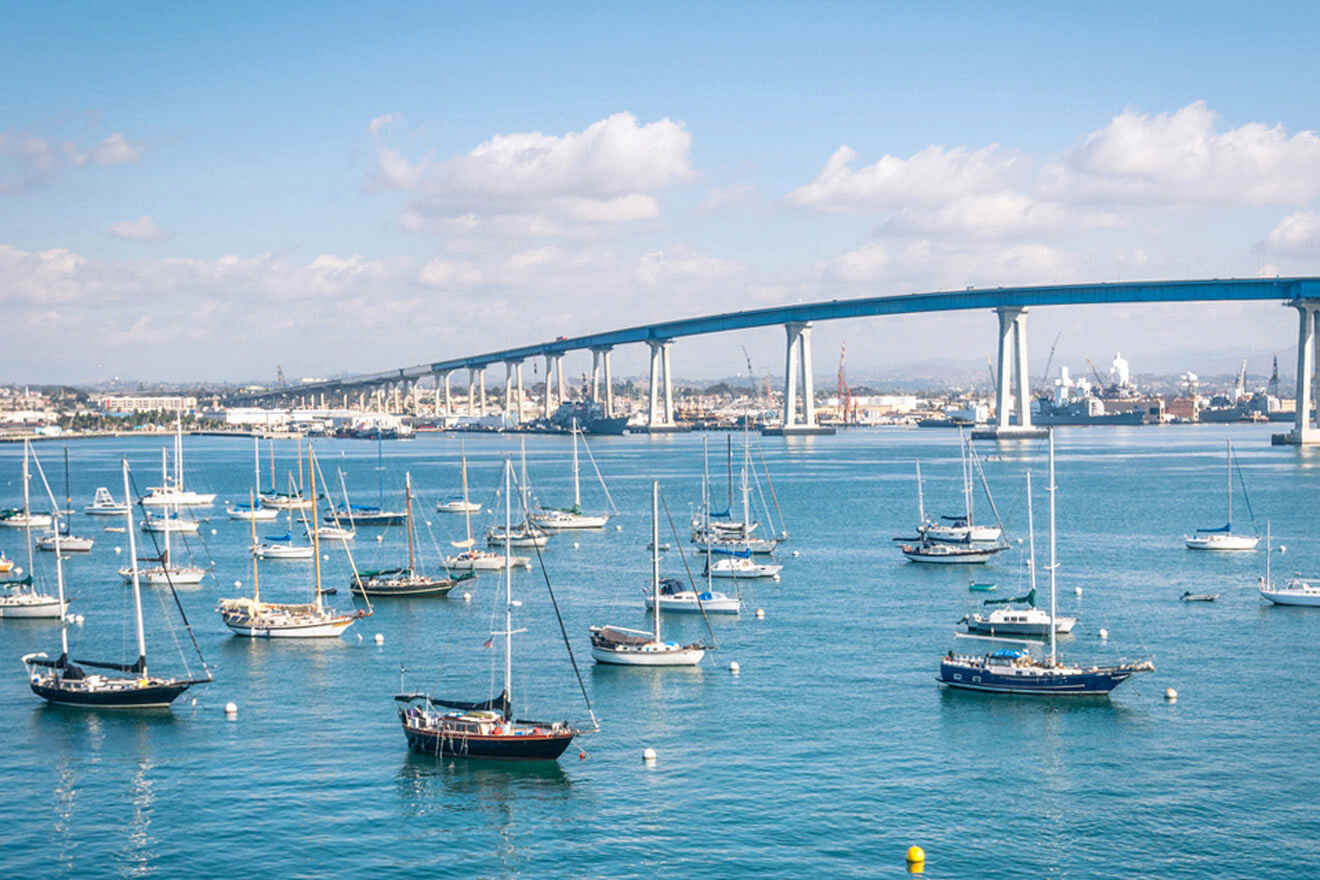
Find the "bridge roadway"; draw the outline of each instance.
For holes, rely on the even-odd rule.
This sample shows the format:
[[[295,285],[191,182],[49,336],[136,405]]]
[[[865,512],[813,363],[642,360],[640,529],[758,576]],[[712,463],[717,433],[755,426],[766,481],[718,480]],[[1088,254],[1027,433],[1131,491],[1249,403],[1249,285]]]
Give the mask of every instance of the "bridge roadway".
[[[605,406],[613,411],[608,352],[616,345],[644,343],[652,347],[650,424],[657,430],[673,429],[669,344],[677,338],[783,324],[787,332],[784,434],[817,432],[812,397],[810,334],[812,322],[851,318],[981,309],[996,310],[1000,323],[997,432],[1004,435],[1031,433],[1026,365],[1026,311],[1033,307],[1146,303],[1275,301],[1299,309],[1298,412],[1294,443],[1320,442],[1320,433],[1310,426],[1309,401],[1312,378],[1320,358],[1320,277],[1186,280],[986,288],[832,300],[694,317],[566,338],[375,373],[344,377],[256,395],[255,399],[403,385],[410,388],[418,379],[434,375],[438,400],[442,382],[449,410],[449,375],[456,370],[468,370],[470,401],[475,380],[480,377],[484,401],[484,369],[495,364],[506,364],[506,406],[512,405],[512,382],[516,371],[521,405],[521,362],[534,357],[546,358],[546,412],[550,412],[551,386],[558,377],[559,395],[563,397],[563,354],[583,350],[593,352],[592,386],[596,391],[601,363],[605,370]],[[802,383],[802,413],[797,413],[797,379]],[[1015,426],[1009,419],[1015,401],[1020,418]]]

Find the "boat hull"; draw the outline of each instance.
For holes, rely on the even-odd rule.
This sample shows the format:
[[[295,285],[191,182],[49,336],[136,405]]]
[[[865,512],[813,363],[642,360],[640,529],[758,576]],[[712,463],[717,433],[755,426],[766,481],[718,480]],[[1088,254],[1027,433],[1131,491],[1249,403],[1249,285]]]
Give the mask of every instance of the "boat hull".
[[[136,680],[116,679],[111,681],[123,682],[124,686],[107,690],[83,689],[73,689],[47,683],[44,678],[34,677],[29,682],[32,692],[48,702],[57,705],[100,710],[123,710],[168,708],[179,696],[191,686],[192,682],[165,681],[140,686]]]
[[[354,582],[349,588],[354,595],[362,595],[372,598],[414,598],[447,596],[458,582],[448,579],[434,581],[427,581],[419,583],[397,584],[362,582]]]
[[[684,599],[662,596],[660,602],[660,608],[663,613],[681,613],[700,614],[703,610],[707,614],[740,614],[741,601],[736,598],[728,597],[721,599],[702,599],[699,605],[695,599]],[[648,596],[645,601],[646,609],[651,611],[654,607],[654,599]]]
[[[412,750],[425,754],[438,756],[506,760],[557,760],[575,737],[575,731],[552,731],[548,733],[503,736],[499,735],[460,735],[424,728],[413,727],[405,724],[403,730],[409,746]]]
[[[1187,549],[1211,551],[1249,551],[1257,549],[1261,539],[1259,537],[1235,535],[1212,535],[1201,536],[1185,536],[1185,542]]]
[[[207,574],[206,570],[199,568],[188,568],[186,569],[170,570],[168,576],[162,569],[139,569],[139,583],[160,586],[173,584],[175,586],[200,584]],[[132,584],[132,569],[120,569],[119,573],[126,584]]]
[[[301,624],[274,625],[224,619],[226,626],[237,636],[251,638],[278,639],[330,639],[339,638],[346,629],[356,620],[356,616],[348,616],[321,622]]]
[[[67,612],[67,602],[62,606],[58,598],[50,597],[43,601],[16,603],[0,603],[0,618],[15,619],[61,619]]]
[[[909,561],[925,564],[959,565],[970,564],[986,564],[994,554],[986,552],[976,552],[953,554],[929,554],[904,549],[903,554]]]
[[[1311,607],[1320,607],[1320,591],[1310,590],[1276,590],[1260,589],[1260,596],[1275,605],[1286,606]]]
[[[680,648],[675,650],[655,651],[629,650],[612,650],[593,645],[592,655],[596,662],[607,665],[653,667],[697,666],[704,657],[705,648]]]
[[[938,680],[941,684],[954,689],[1006,694],[1049,696],[1105,696],[1133,675],[1135,670],[1123,668],[1081,670],[1052,673],[1046,672],[1031,675],[1005,674],[989,669],[942,661]]]

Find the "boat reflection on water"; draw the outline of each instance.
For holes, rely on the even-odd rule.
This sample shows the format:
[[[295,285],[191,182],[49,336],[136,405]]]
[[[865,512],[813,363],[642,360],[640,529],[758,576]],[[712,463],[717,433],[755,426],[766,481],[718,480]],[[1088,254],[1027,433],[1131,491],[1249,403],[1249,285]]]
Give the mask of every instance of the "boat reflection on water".
[[[396,776],[396,786],[405,812],[416,817],[436,812],[453,813],[455,802],[451,796],[474,795],[477,809],[484,814],[494,805],[506,809],[524,797],[566,799],[570,793],[572,781],[558,761],[515,761],[468,758],[436,757],[409,750]],[[506,818],[510,823],[513,818],[511,811]]]

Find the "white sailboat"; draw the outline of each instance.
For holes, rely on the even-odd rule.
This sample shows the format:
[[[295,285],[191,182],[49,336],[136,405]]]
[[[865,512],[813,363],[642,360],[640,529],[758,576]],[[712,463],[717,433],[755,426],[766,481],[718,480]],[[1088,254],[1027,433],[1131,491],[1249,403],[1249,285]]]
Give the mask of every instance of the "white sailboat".
[[[974,518],[974,491],[973,482],[979,471],[979,463],[969,440],[960,431],[962,475],[964,503],[964,513],[959,516],[942,516],[936,521],[925,516],[919,460],[917,464],[917,474],[919,493],[919,523],[917,527],[918,534],[926,540],[945,543],[999,543],[1004,535],[1001,526],[976,525]],[[983,473],[979,473],[987,495],[993,505]]]
[[[529,513],[528,518],[532,524],[546,531],[554,531],[588,529],[602,529],[607,523],[611,514],[587,514],[582,511],[581,502],[578,445],[579,430],[575,419],[571,422],[572,446],[572,471],[574,494],[573,507],[565,509],[541,507],[537,510]]]
[[[1320,578],[1309,578],[1296,575],[1291,578],[1286,585],[1279,587],[1274,586],[1271,574],[1270,559],[1273,553],[1269,521],[1267,521],[1266,536],[1267,547],[1266,572],[1260,579],[1258,586],[1260,596],[1274,605],[1320,607]],[[1284,553],[1285,548],[1280,547],[1279,553]]]
[[[303,496],[302,438],[300,434],[296,439],[297,446],[296,461],[296,471],[298,475],[298,483],[296,487],[291,484],[288,493],[281,493],[277,491],[275,482],[273,440],[270,454],[271,474],[271,490],[269,494],[259,495],[259,501],[265,507],[279,511],[286,510],[293,510],[304,511],[312,506],[313,500]]]
[[[486,536],[487,544],[492,547],[501,547],[505,545],[516,548],[545,548],[549,542],[549,534],[536,527],[527,517],[530,510],[529,487],[526,464],[525,439],[520,439],[521,481],[519,485],[522,515],[522,520],[508,531],[501,525],[496,524],[487,529]]]
[[[254,489],[246,505],[239,503],[226,506],[226,512],[231,519],[243,521],[268,521],[276,519],[280,512],[276,509],[262,504],[253,496],[260,493],[260,470],[259,439],[255,434],[253,438],[254,450]]]
[[[0,596],[0,618],[47,619],[62,619],[67,612],[67,604],[63,595],[61,552],[56,552],[57,578],[59,585],[58,596],[51,596],[40,592],[34,588],[31,524],[25,525],[28,568],[25,576],[12,580],[0,581],[4,591]],[[30,512],[30,477],[29,458],[34,457],[29,441],[25,440],[23,465],[24,513]],[[54,538],[58,545],[60,538],[58,512],[49,518],[54,527]],[[58,506],[52,503],[52,508],[58,510]],[[6,571],[13,567],[11,562]]]
[[[652,601],[649,605],[653,615],[653,632],[613,626],[591,626],[590,631],[593,658],[600,664],[662,667],[699,665],[705,654],[707,648],[699,643],[683,644],[663,641],[661,629],[661,580],[658,544],[659,481],[652,481]]]
[[[349,541],[355,539],[356,529],[353,519],[344,476],[342,469],[338,469],[338,476],[344,499],[346,515],[341,519],[335,507],[332,495],[328,490],[324,493],[328,503],[331,516],[330,522],[320,524],[316,531],[321,540],[330,540]]]
[[[761,565],[742,558],[754,555],[771,555],[781,541],[776,538],[760,538],[753,536],[758,524],[752,521],[750,475],[751,471],[750,444],[745,442],[743,464],[740,474],[742,501],[742,522],[717,525],[707,512],[698,527],[694,528],[692,541],[707,555],[715,554],[722,558],[715,563],[715,577],[775,577],[783,566]],[[709,495],[707,491],[704,506],[709,511]],[[742,561],[731,562],[724,557]]]
[[[225,625],[237,636],[252,638],[306,639],[321,638],[337,638],[356,621],[371,613],[369,609],[340,612],[326,607],[322,601],[321,567],[316,508],[312,507],[313,602],[297,604],[264,602],[260,594],[258,560],[253,556],[253,596],[220,599],[217,608]],[[310,446],[308,452],[311,494],[315,496],[316,477],[315,456]],[[256,544],[255,522],[251,525],[252,539]],[[347,542],[343,547],[348,553]]]
[[[1232,534],[1232,511],[1233,489],[1232,483],[1233,469],[1233,460],[1231,442],[1226,440],[1227,462],[1227,521],[1223,527],[1197,529],[1195,534],[1184,536],[1187,549],[1221,551],[1248,551],[1257,549],[1260,540],[1259,535]],[[1250,511],[1250,502],[1243,483],[1244,498]]]
[[[178,507],[209,506],[215,502],[216,493],[199,493],[185,488],[184,483],[182,426],[181,413],[176,418],[176,433],[174,447],[174,471],[172,480],[166,467],[162,468],[162,485],[158,487],[150,487],[140,503],[147,506]],[[162,450],[163,459],[166,453]]]
[[[706,579],[705,591],[698,593],[690,586],[675,578],[662,578],[658,597],[648,591],[645,599],[648,610],[658,603],[662,612],[740,614],[742,602],[739,596],[731,596],[713,589],[712,578],[712,554],[708,548],[705,553],[706,569],[704,575]],[[709,523],[709,466],[706,441],[703,437],[703,519],[696,525],[703,526]],[[657,546],[663,550],[668,545],[653,543],[646,548],[655,552]]]
[[[29,486],[30,476],[29,458],[31,454],[29,441],[24,440],[23,476],[24,488],[24,506],[20,508],[12,508],[0,511],[0,526],[25,529],[28,534],[27,544],[31,545],[31,530],[35,528],[50,528],[52,524],[52,514],[33,513],[30,508],[30,491]]]
[[[530,558],[506,553],[500,554],[477,547],[473,536],[470,509],[464,512],[465,519],[466,537],[463,541],[451,541],[451,545],[460,551],[444,558],[446,568],[463,571],[498,571],[510,567],[530,568]],[[465,456],[461,468],[462,497],[464,501],[468,502],[468,483]]]
[[[132,559],[129,566],[120,569],[119,573],[126,584],[142,582],[152,585],[190,586],[200,584],[208,570],[195,565],[173,565],[171,536],[181,524],[185,526],[183,534],[197,533],[197,521],[179,519],[177,512],[172,513],[167,507],[162,517],[154,518],[145,509],[142,529],[148,533],[158,533],[163,535],[163,545],[160,556],[145,560],[160,563],[146,568],[139,567],[139,559]],[[131,529],[132,517],[131,509],[125,513]],[[140,503],[145,504],[145,498]]]
[[[479,514],[483,506],[479,503],[471,501],[463,494],[445,499],[437,503],[436,511],[441,513],[464,514]],[[464,445],[460,443],[461,469],[462,473],[466,474],[466,461]]]

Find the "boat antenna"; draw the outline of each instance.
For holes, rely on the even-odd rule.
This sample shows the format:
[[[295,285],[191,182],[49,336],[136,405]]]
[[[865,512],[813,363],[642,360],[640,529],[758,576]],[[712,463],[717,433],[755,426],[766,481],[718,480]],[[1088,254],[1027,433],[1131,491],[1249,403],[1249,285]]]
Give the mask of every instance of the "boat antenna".
[[[1049,626],[1050,666],[1054,666],[1056,662],[1056,640],[1055,627],[1056,605],[1056,526],[1055,497],[1057,489],[1055,481],[1055,454],[1053,429],[1049,428],[1049,481],[1050,557],[1050,622]]]

